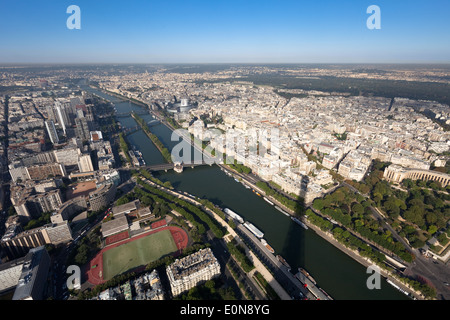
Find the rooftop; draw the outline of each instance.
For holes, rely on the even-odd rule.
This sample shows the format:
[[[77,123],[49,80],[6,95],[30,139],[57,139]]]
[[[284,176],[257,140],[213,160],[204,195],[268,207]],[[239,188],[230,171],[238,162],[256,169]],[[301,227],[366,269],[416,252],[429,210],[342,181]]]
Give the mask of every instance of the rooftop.
[[[172,272],[174,279],[178,280],[184,277],[189,276],[213,264],[218,263],[210,248],[206,248],[208,249],[203,249],[195,253],[176,261],[168,267]]]
[[[12,300],[21,300],[28,299],[32,298],[32,290],[34,286],[36,281],[38,281],[37,276],[40,265],[43,260],[45,253],[48,257],[48,255],[44,246],[39,247],[31,249],[25,258],[25,259],[19,281]]]
[[[139,200],[137,200],[121,205],[117,206],[112,208],[112,211],[113,215],[118,215],[124,213],[129,213],[138,209],[140,204]]]
[[[128,227],[128,223],[127,218],[125,215],[120,215],[122,216],[117,217],[112,220],[105,222],[102,223],[102,232],[104,235],[107,234],[116,233],[113,231],[117,229],[121,230],[123,228]]]

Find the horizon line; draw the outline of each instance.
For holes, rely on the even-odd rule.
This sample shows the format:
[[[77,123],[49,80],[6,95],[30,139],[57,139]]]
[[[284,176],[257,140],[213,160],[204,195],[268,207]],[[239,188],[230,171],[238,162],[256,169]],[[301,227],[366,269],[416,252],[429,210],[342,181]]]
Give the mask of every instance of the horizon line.
[[[408,62],[403,62],[0,62],[0,66],[15,65],[143,65],[147,64],[156,65],[230,65],[234,64],[239,65],[300,65],[314,65],[318,64],[331,65],[381,65],[404,65],[408,64],[413,65],[450,65],[450,61],[444,62],[433,61],[425,62]]]

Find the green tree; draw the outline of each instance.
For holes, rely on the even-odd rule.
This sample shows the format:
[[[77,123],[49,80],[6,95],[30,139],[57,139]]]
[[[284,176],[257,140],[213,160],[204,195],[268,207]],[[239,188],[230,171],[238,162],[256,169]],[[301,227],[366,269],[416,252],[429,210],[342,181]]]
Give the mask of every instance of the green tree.
[[[408,226],[404,227],[403,231],[404,229],[404,232],[408,235],[413,234],[417,231],[416,230],[413,226],[409,225],[406,225]]]
[[[359,203],[355,203],[352,207],[352,212],[354,212],[357,216],[358,214],[358,216],[363,214],[364,212],[364,207]]]
[[[125,195],[123,196],[117,200],[116,204],[117,206],[125,204],[130,202],[132,200],[129,197],[129,195]]]
[[[428,229],[428,233],[430,233],[432,235],[437,232],[438,228],[434,225],[431,225]]]
[[[387,201],[384,202],[383,206],[389,216],[393,218],[397,218],[398,217],[400,213],[400,209],[398,205],[397,204],[396,199],[393,197],[389,197]]]
[[[426,182],[425,180],[417,180],[416,182],[417,186],[422,187],[420,188],[424,188],[427,187]]]
[[[425,242],[424,241],[417,238],[411,243],[411,246],[414,248],[420,248],[424,246],[425,244]]]
[[[343,192],[340,190],[335,191],[332,195],[332,201],[336,203],[341,203],[345,200],[345,196]]]
[[[379,193],[374,193],[373,196],[373,200],[377,205],[378,207],[380,204],[381,200],[383,200],[383,196]]]
[[[89,250],[85,244],[82,244],[79,248],[75,257],[75,262],[79,265],[83,265],[87,262]]]
[[[402,181],[403,187],[404,185],[407,189],[411,189],[414,185],[414,182],[410,179],[405,179]]]
[[[435,224],[438,220],[438,215],[434,212],[427,212],[425,216],[426,221],[428,225],[430,225]]]
[[[211,292],[214,288],[215,290],[215,282],[211,280],[209,280],[205,282],[205,287],[211,290]]]
[[[424,285],[423,287],[422,285],[421,291],[424,295],[424,296],[428,298],[432,298],[436,297],[436,289],[428,285]]]
[[[418,206],[413,206],[405,212],[404,217],[407,220],[415,224],[420,227],[424,225],[425,223],[425,221],[423,217],[423,209]]]
[[[10,206],[8,210],[8,215],[11,216],[15,215],[17,214],[15,209],[14,206]]]
[[[170,181],[167,181],[163,183],[163,186],[167,188],[172,189],[173,188]]]
[[[416,206],[422,209],[426,206],[425,205],[423,201],[421,201],[423,200],[418,198],[414,198],[412,199],[408,202],[409,206]]]
[[[320,211],[324,206],[324,201],[322,199],[318,198],[314,200],[313,204],[313,208]]]
[[[388,184],[384,181],[380,181],[378,182],[377,182],[373,189],[373,194],[380,194],[382,198],[387,195],[390,194],[390,188]]]

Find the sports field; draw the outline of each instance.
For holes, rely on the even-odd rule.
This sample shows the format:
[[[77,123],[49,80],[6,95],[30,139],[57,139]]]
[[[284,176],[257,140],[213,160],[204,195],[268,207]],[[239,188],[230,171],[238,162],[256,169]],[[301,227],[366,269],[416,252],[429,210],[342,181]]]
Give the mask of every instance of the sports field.
[[[145,265],[160,258],[165,255],[177,251],[177,246],[172,236],[171,232],[167,229],[149,235],[123,244],[103,252],[103,279],[107,280],[130,269],[143,265]]]

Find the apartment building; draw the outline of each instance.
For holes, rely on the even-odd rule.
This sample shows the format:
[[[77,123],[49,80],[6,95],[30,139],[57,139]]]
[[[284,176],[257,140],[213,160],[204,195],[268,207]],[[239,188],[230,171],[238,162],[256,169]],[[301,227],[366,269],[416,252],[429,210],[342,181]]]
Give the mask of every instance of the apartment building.
[[[199,251],[184,258],[177,260],[166,268],[166,270],[170,283],[173,296],[176,296],[196,286],[200,283],[210,280],[220,275],[220,264],[213,254],[211,248],[207,248]]]

